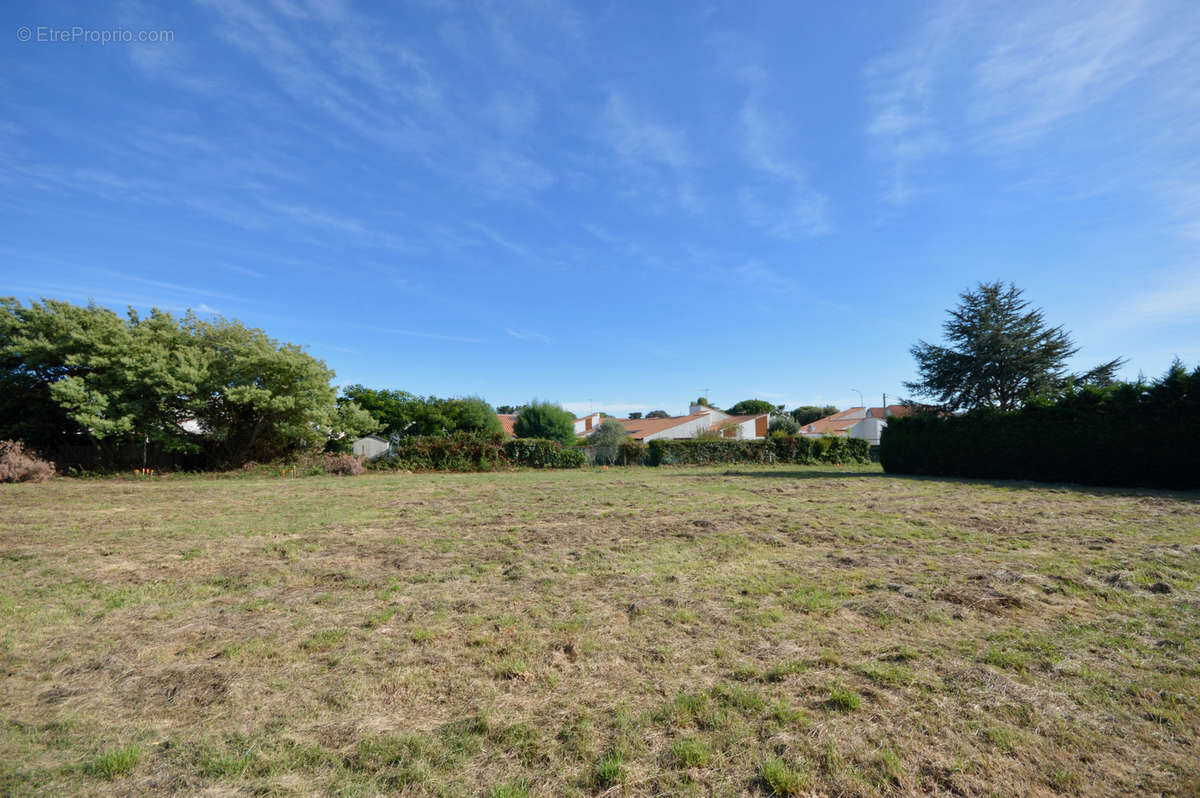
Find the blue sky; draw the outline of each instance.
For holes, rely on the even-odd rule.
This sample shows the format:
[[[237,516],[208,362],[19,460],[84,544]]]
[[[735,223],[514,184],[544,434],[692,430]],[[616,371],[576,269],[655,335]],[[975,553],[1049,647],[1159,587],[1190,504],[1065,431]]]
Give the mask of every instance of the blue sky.
[[[938,340],[946,309],[979,280],[1011,280],[1078,340],[1080,368],[1123,354],[1128,376],[1161,374],[1174,356],[1200,361],[1200,5],[1193,2],[612,4],[555,2],[378,4],[323,1],[75,4],[51,2],[5,8],[0,91],[0,295],[220,313],[306,346],[338,372],[337,381],[444,395],[480,394],[497,405],[549,397],[577,410],[681,410],[705,388],[717,406],[754,396],[788,404],[852,404],[900,395],[914,371],[908,348],[919,339]],[[110,30],[134,41],[96,41]]]

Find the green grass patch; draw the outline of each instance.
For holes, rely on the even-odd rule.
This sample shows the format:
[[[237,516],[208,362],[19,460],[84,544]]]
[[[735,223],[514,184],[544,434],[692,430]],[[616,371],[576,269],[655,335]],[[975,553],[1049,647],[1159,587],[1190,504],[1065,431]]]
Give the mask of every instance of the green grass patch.
[[[341,646],[349,635],[346,629],[336,628],[319,631],[308,636],[303,642],[301,646],[304,650],[313,653],[330,651]]]
[[[829,689],[828,697],[825,702],[828,707],[835,710],[845,712],[855,711],[860,707],[861,701],[861,697],[858,693],[839,684],[832,684]]]
[[[132,746],[108,750],[98,755],[85,766],[85,773],[107,779],[113,779],[131,774],[140,762],[142,754],[140,748]]]
[[[773,757],[763,762],[759,768],[759,778],[769,794],[781,798],[795,798],[802,795],[808,788],[811,782],[811,778],[808,769],[797,763],[790,763],[779,757]]]

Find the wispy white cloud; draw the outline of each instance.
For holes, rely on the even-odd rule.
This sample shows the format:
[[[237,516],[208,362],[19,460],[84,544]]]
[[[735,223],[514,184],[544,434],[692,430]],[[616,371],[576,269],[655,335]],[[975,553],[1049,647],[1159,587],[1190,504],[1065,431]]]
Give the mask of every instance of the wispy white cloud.
[[[777,290],[792,291],[797,287],[796,281],[786,276],[756,260],[751,260],[733,270],[733,274],[747,283],[758,286]]]
[[[229,294],[177,283],[141,277],[110,270],[97,269],[96,272],[111,280],[135,283],[187,295],[196,295],[232,301],[241,301],[241,298]]]
[[[234,274],[245,277],[249,277],[257,279],[265,278],[267,276],[262,272],[242,265],[225,262],[217,264],[218,267]]]
[[[519,198],[528,199],[546,190],[556,181],[554,175],[535,160],[508,149],[490,149],[481,151],[476,156],[476,166],[468,180],[474,188],[496,197],[502,197],[510,200]]]
[[[738,197],[747,221],[777,238],[792,239],[821,235],[832,230],[828,215],[828,198],[810,184],[806,169],[793,155],[801,138],[781,119],[773,117],[764,107],[765,102],[761,95],[767,90],[767,76],[764,70],[753,66],[740,68],[739,73],[747,83],[749,95],[741,109],[739,139],[743,158],[752,171],[753,181],[739,190]]]
[[[1171,217],[1174,221],[1181,236],[1192,241],[1200,241],[1200,161],[1179,166],[1171,177],[1161,183],[1159,189]]]
[[[1189,273],[1185,272],[1169,275],[1165,279],[1168,285],[1150,289],[1135,295],[1131,298],[1127,312],[1119,316],[1136,325],[1174,322],[1182,320],[1193,321],[1200,317],[1200,271]]]
[[[528,132],[539,119],[541,110],[539,101],[533,92],[510,89],[493,93],[491,100],[485,109],[486,115],[493,124],[506,133],[521,134]]]
[[[190,92],[210,96],[221,89],[221,83],[206,72],[194,69],[185,52],[185,46],[180,43],[132,43],[126,49],[131,63],[144,77],[161,81]]]
[[[881,200],[900,206],[933,189],[933,166],[939,158],[958,156],[997,159],[1021,150],[1024,176],[1034,171],[1029,149],[1092,111],[1124,97],[1122,109],[1109,108],[1119,123],[1090,127],[1085,144],[1094,150],[1110,141],[1124,149],[1163,138],[1162,131],[1178,130],[1180,102],[1192,104],[1190,128],[1197,124],[1195,100],[1165,101],[1199,73],[1194,63],[1194,42],[1200,34],[1200,6],[1187,3],[1159,3],[1106,0],[1082,5],[1064,0],[1042,4],[1033,12],[1004,3],[967,3],[962,0],[947,0],[933,7],[918,28],[900,46],[871,61],[863,71],[869,115],[864,129],[880,167]],[[1173,108],[1173,118],[1154,123],[1164,107]],[[1131,100],[1127,92],[1136,85],[1140,94]],[[1122,117],[1139,120],[1134,131]]]
[[[526,330],[518,330],[510,328],[505,328],[506,334],[516,339],[524,341],[529,341],[541,343],[549,343],[553,340],[550,337],[540,333]]]
[[[628,162],[652,164],[678,170],[690,166],[693,160],[686,137],[682,129],[670,126],[651,118],[647,114],[635,112],[625,97],[618,93],[611,93],[602,117],[603,127],[602,131],[608,144],[615,153]]]
[[[317,228],[345,235],[353,239],[361,245],[394,249],[412,249],[412,245],[399,236],[387,231],[375,229],[367,223],[359,219],[332,212],[300,205],[265,201],[264,206],[291,222],[306,228]]]
[[[1154,35],[1152,28],[1158,14],[1154,4],[1113,0],[1082,5],[1058,3],[1048,5],[992,29],[986,55],[973,67],[972,88],[967,115],[981,141],[990,146],[1013,147],[1045,133],[1062,120],[1107,99],[1172,55],[1172,50],[1188,43]]]
[[[816,192],[798,191],[780,201],[768,187],[746,186],[739,191],[738,198],[747,221],[777,238],[792,239],[814,236],[829,232],[831,228],[827,216],[827,198]]]
[[[380,333],[403,336],[459,343],[480,344],[484,343],[483,339],[466,336],[451,335],[415,330],[377,327],[366,327],[365,329]]]
[[[344,7],[330,6],[315,14],[313,5],[299,15],[288,17],[274,16],[264,8],[239,0],[200,0],[219,16],[218,34],[228,43],[256,61],[294,101],[317,111],[370,141],[394,144],[404,139],[407,127],[405,118],[388,112],[394,96],[407,93],[398,87],[412,85],[411,76],[382,67],[385,56],[375,57],[381,51],[373,40],[360,36],[358,27]],[[313,47],[311,43],[329,43],[335,43],[322,51]],[[413,89],[416,95],[428,95],[427,89]],[[421,84],[425,77],[418,73],[417,84]],[[364,86],[370,90],[366,93],[355,90]],[[347,77],[357,78],[357,83],[348,82]],[[340,60],[331,63],[330,53]],[[297,31],[302,28],[308,31],[307,36]]]
[[[528,248],[490,226],[477,221],[467,222],[467,226],[477,231],[493,243],[523,258],[531,258],[531,253]]]
[[[883,201],[896,205],[910,201],[920,190],[914,183],[913,171],[926,159],[945,150],[948,146],[935,111],[935,85],[942,68],[940,64],[961,24],[965,9],[961,3],[941,3],[929,16],[912,42],[869,63],[864,70],[869,117],[865,132],[885,166],[880,181]]]

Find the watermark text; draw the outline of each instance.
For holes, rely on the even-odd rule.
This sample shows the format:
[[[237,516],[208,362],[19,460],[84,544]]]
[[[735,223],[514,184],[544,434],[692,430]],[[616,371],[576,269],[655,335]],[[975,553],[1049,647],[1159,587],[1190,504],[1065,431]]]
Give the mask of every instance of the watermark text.
[[[122,28],[91,28],[83,26],[60,27],[50,26],[22,26],[16,29],[16,39],[23,43],[54,44],[92,44],[101,45],[139,43],[169,43],[175,41],[175,31],[167,29],[159,30]]]

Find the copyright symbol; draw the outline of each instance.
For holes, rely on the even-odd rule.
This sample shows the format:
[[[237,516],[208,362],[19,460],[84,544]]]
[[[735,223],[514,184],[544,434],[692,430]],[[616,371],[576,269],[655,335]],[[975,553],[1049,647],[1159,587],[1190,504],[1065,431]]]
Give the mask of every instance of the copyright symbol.
[[[18,28],[16,34],[18,42],[26,42],[30,41],[32,35],[31,28],[23,26]]]

